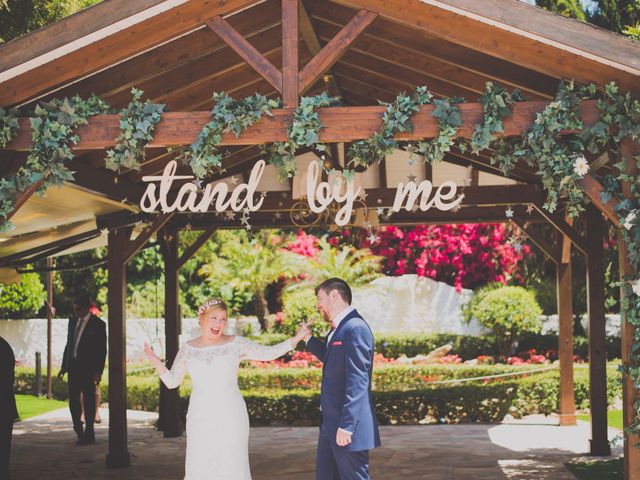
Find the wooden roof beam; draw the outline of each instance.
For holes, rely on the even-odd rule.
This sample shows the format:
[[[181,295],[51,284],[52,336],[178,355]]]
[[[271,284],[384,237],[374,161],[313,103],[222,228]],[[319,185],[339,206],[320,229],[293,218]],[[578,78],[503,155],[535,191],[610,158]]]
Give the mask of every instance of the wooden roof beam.
[[[602,201],[601,195],[604,191],[604,188],[594,176],[588,173],[579,182],[585,193],[589,199],[618,229],[621,225],[617,215],[615,212],[615,208],[618,202],[613,198],[606,203]]]
[[[126,265],[133,257],[151,238],[155,234],[171,220],[175,214],[175,212],[159,215],[153,222],[153,223],[137,236],[134,241],[130,243],[123,256],[123,261]]]
[[[562,216],[557,213],[552,213],[548,211],[539,203],[531,202],[539,213],[560,232],[571,240],[572,243],[585,255],[587,255],[587,250],[586,241],[582,234],[581,234],[570,225],[567,222]]]
[[[371,137],[380,126],[386,106],[364,107],[334,107],[318,109],[320,120],[324,127],[320,133],[320,142],[348,142]],[[201,129],[211,118],[208,111],[192,112],[166,112],[157,127],[154,138],[149,144],[149,148],[191,144],[196,138]],[[293,109],[277,109],[272,111],[273,117],[265,116],[237,137],[231,132],[225,133],[219,145],[252,145],[287,140],[287,131],[292,119]],[[79,150],[106,149],[115,145],[115,140],[120,133],[118,115],[96,115],[85,125],[78,129],[79,141],[73,148]],[[536,114],[548,106],[546,101],[516,103],[512,116],[504,121],[504,136],[516,136],[526,132],[535,119]],[[438,130],[438,122],[431,114],[435,106],[425,104],[413,118],[414,130],[397,136],[398,140],[418,140],[436,137]],[[463,124],[458,133],[460,137],[470,138],[476,125],[483,117],[482,105],[478,103],[459,104]],[[19,131],[15,139],[7,146],[6,150],[29,150],[32,145],[30,120],[21,117]],[[599,114],[595,100],[581,102],[579,107],[580,117],[585,125],[591,125],[597,121]],[[563,133],[576,133],[571,130]]]
[[[283,77],[281,72],[227,22],[221,16],[217,16],[205,22],[207,26],[219,36],[242,58],[250,65],[278,91],[282,93],[283,89]]]
[[[346,51],[353,43],[377,17],[377,14],[363,9],[346,25],[342,28],[338,34],[326,44],[324,48],[308,63],[300,73],[299,80],[299,87],[301,94],[309,88],[334,64],[335,64]]]
[[[532,229],[530,224],[520,218],[513,218],[513,221],[528,238],[548,257],[557,265],[561,262],[561,256],[557,248],[548,243],[541,234]]]

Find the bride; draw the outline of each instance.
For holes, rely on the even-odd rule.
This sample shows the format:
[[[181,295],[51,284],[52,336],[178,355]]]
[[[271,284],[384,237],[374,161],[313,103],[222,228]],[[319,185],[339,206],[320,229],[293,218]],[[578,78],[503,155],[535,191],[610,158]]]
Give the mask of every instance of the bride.
[[[223,333],[227,323],[227,308],[223,300],[213,299],[208,301],[199,308],[198,315],[201,335],[181,347],[169,371],[147,343],[144,347],[145,352],[164,384],[171,389],[178,387],[188,371],[193,385],[187,415],[186,429],[187,442],[184,480],[251,480],[248,451],[249,421],[245,403],[237,384],[237,377],[240,361],[245,359],[266,361],[276,359],[294,348],[309,331],[306,325],[301,326],[296,336],[274,346],[262,346],[240,336],[230,336]]]

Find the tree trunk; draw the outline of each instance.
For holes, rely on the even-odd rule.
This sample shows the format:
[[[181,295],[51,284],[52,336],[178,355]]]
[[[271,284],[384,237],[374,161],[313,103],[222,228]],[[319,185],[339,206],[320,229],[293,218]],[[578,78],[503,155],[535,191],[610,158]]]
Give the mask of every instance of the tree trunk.
[[[256,291],[253,300],[255,312],[261,327],[261,331],[264,332],[267,330],[266,319],[268,312],[268,307],[266,299],[263,291]]]

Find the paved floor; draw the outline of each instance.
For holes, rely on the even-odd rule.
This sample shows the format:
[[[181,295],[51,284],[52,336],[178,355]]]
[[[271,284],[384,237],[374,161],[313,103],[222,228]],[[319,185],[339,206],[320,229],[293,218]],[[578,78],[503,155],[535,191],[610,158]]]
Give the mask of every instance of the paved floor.
[[[381,427],[383,447],[371,452],[371,475],[377,480],[423,479],[428,480],[494,480],[511,479],[534,480],[576,480],[564,467],[564,463],[577,460],[588,452],[589,425],[581,421],[577,427],[559,427],[552,425],[555,419],[537,416],[498,425],[436,425]],[[132,456],[132,467],[121,470],[107,470],[104,465],[107,446],[107,421],[97,427],[97,445],[76,447],[67,410],[60,410],[16,424],[14,431],[14,447],[12,453],[12,480],[114,479],[123,480],[162,479],[182,479],[186,437],[166,439],[151,426],[157,415],[143,412],[129,412],[129,449]],[[316,428],[298,427],[252,428],[250,453],[254,480],[313,480],[314,474]],[[621,455],[621,446],[614,446],[614,454]],[[620,434],[612,429],[609,434],[612,439]],[[108,412],[103,410],[103,419],[108,419]]]

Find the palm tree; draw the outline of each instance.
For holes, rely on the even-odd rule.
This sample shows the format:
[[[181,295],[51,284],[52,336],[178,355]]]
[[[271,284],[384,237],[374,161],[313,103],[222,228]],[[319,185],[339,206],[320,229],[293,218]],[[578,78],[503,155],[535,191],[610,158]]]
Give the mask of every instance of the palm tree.
[[[234,290],[249,290],[252,294],[252,299],[256,315],[263,331],[266,329],[266,318],[268,311],[265,291],[268,286],[281,278],[290,278],[294,276],[294,272],[281,249],[282,239],[276,232],[269,230],[264,230],[251,240],[245,235],[227,234],[218,239],[222,241],[219,252],[201,269],[201,273],[207,276],[209,281],[219,285],[224,285]]]
[[[318,244],[320,251],[313,257],[304,257],[294,254],[288,256],[291,263],[297,264],[298,268],[307,274],[305,281],[291,285],[290,289],[304,286],[308,287],[310,283],[318,284],[325,280],[335,277],[341,278],[353,287],[365,284],[381,276],[382,262],[383,257],[374,255],[367,249],[356,249],[347,245],[338,250],[332,246],[324,239],[320,239]]]

